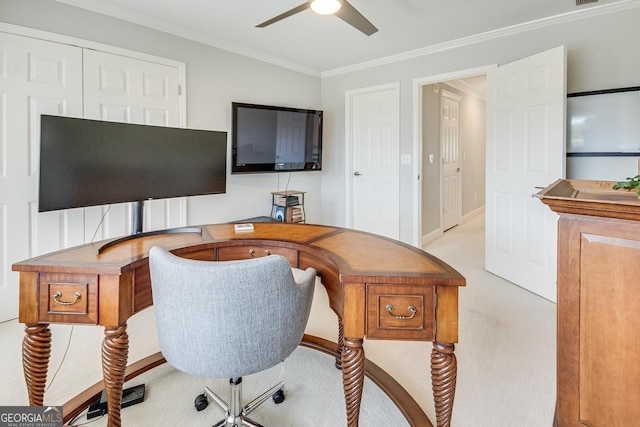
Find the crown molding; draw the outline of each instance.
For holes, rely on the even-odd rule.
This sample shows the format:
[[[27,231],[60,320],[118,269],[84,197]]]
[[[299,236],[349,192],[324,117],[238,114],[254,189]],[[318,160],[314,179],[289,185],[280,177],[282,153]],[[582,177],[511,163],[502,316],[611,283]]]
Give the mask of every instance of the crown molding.
[[[98,3],[92,0],[54,0],[54,1],[101,14],[136,24],[162,32],[170,34],[247,57],[305,74],[315,77],[320,77],[320,71],[259,52],[254,50],[230,43],[209,38],[200,33],[191,31],[183,27],[172,24],[128,11],[119,8]]]
[[[321,72],[321,78],[330,77],[403,61],[476,44],[500,38],[560,24],[612,13],[633,9],[640,7],[640,0],[622,0],[618,2],[586,8],[550,17],[498,29],[426,47],[349,66]]]
[[[321,71],[275,57],[250,49],[230,43],[212,39],[196,32],[190,31],[182,27],[113,7],[98,3],[93,0],[54,0],[54,1],[116,18],[167,33],[271,64],[315,77],[324,78],[345,74],[443,52],[525,32],[560,24],[617,12],[634,9],[640,7],[640,0],[623,0],[612,3],[584,8],[558,15],[511,26],[413,50],[327,71]]]

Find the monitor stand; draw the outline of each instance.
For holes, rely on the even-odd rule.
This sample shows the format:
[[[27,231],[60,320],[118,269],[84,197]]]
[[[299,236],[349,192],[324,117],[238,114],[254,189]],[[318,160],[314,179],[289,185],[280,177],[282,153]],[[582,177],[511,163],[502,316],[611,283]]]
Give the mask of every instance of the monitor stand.
[[[143,228],[143,213],[144,201],[137,201],[132,203],[132,234],[106,243],[98,248],[97,254],[99,255],[103,253],[108,249],[121,243],[142,237],[165,234],[182,233],[193,233],[202,234],[202,227],[180,227],[146,232],[142,232]]]

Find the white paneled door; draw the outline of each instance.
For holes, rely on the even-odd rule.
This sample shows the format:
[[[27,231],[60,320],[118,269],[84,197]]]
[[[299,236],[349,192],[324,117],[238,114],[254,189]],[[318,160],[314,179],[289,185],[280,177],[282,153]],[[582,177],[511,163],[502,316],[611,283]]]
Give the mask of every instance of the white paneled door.
[[[448,91],[442,90],[440,108],[440,146],[442,162],[442,223],[441,227],[443,231],[450,229],[460,223],[460,183],[459,150],[460,106],[461,97]]]
[[[18,312],[18,273],[11,272],[11,263],[74,244],[82,243],[82,236],[72,232],[60,234],[59,230],[68,230],[69,223],[73,223],[81,214],[78,210],[68,211],[64,215],[52,214],[38,214],[37,193],[38,189],[40,114],[46,114],[81,117],[82,113],[82,52],[79,48],[10,34],[0,33],[0,271],[0,321],[15,317]]]
[[[556,301],[556,273],[557,215],[531,195],[539,191],[536,187],[543,187],[565,176],[565,128],[566,60],[565,47],[557,48],[490,70],[487,77],[486,232],[486,269],[491,272],[552,301]]]
[[[84,118],[148,125],[180,127],[184,122],[181,115],[179,96],[180,72],[177,67],[93,50],[85,50],[83,63],[84,87]],[[105,216],[106,207],[85,208],[85,233],[93,235],[98,229],[98,239],[127,235],[131,233],[131,204],[119,204],[111,206]],[[182,198],[145,201],[144,216],[145,230],[156,230],[187,225],[187,198]]]
[[[179,91],[183,64],[161,59],[150,61],[0,32],[0,321],[16,317],[18,310],[18,274],[11,271],[11,264],[37,255],[96,240],[130,234],[130,206],[126,204],[38,213],[38,197],[40,130],[40,114],[47,114],[176,127],[184,125],[184,110]],[[159,229],[187,225],[187,201],[182,199],[147,202],[145,217],[147,229]]]
[[[399,238],[399,104],[399,84],[347,92],[347,126],[348,130],[347,141],[350,152],[348,156],[351,160],[349,188],[351,212],[351,225],[356,229],[370,232],[395,239]]]

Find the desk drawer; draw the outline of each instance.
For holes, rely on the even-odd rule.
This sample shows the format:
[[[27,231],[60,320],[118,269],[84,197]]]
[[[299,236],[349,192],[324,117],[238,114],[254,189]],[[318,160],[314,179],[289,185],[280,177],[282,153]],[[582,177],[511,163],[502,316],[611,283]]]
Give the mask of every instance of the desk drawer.
[[[252,246],[240,246],[220,247],[218,250],[218,260],[221,261],[247,259],[267,256],[271,254],[277,254],[283,256],[288,259],[292,267],[298,267],[298,251],[294,249],[275,247],[250,245]]]
[[[435,335],[434,321],[435,317],[434,300],[434,287],[375,284],[369,284],[367,288],[367,334],[368,338],[391,339],[424,340],[433,340]]]
[[[54,322],[98,324],[98,309],[97,302],[98,280],[97,275],[53,273],[41,273],[39,280],[39,321]]]
[[[194,260],[211,261],[215,261],[215,253],[213,248],[208,249],[204,249],[193,251],[183,252],[185,253],[179,252],[175,254],[179,256],[185,258]]]

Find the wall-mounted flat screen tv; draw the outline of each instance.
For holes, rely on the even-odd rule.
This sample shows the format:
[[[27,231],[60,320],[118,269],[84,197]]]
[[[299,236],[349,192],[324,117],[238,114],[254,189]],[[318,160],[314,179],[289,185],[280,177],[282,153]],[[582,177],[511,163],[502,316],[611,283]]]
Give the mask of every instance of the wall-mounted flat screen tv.
[[[45,115],[41,115],[40,173],[39,180],[39,212],[127,202],[141,202],[145,200],[222,193],[226,192],[226,168],[227,132],[131,124]]]
[[[238,103],[233,102],[232,107],[232,162],[231,173],[253,173],[322,170],[322,133],[323,111],[272,106]]]

